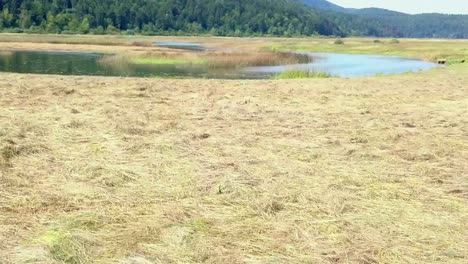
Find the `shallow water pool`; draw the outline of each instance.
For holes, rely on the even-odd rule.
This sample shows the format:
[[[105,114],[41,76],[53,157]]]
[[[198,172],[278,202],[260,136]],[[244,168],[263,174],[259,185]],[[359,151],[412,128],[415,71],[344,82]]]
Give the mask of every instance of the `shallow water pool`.
[[[97,53],[67,52],[20,51],[0,52],[0,71],[7,72],[42,74],[111,76],[136,77],[157,77],[190,78],[235,79],[266,79],[274,77],[278,73],[288,70],[301,70],[327,72],[334,76],[343,77],[359,77],[372,76],[378,74],[393,74],[413,71],[428,70],[437,66],[437,64],[423,61],[398,57],[370,55],[335,54],[327,53],[306,53],[314,58],[313,62],[305,64],[271,66],[263,67],[252,67],[237,69],[214,69],[202,64],[167,64],[157,65],[129,63],[121,64],[110,64],[100,63],[100,59],[106,55]]]
[[[341,54],[331,53],[303,53],[314,57],[314,61],[307,64],[287,65],[263,67],[251,67],[244,70],[252,72],[276,74],[288,70],[300,70],[322,72],[326,72],[334,76],[343,77],[361,77],[372,76],[381,74],[385,75],[419,71],[432,69],[439,66],[437,64],[420,60],[391,56],[369,55]]]

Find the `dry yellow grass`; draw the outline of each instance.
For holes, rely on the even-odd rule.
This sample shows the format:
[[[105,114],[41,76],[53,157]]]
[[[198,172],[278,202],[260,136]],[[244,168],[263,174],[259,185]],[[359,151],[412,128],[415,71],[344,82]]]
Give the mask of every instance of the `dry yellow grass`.
[[[29,50],[52,51],[69,51],[86,52],[88,51],[93,52],[112,53],[135,52],[160,51],[165,49],[154,47],[127,46],[109,46],[89,44],[59,44],[45,43],[11,42],[0,42],[0,51],[23,50]]]
[[[468,248],[467,164],[468,158],[468,77],[465,65],[423,73],[371,78],[279,81],[178,80],[0,74],[0,263],[393,263],[466,263]]]
[[[0,263],[393,263],[466,263],[468,256],[468,185],[468,127],[468,68],[465,63],[423,73],[370,78],[270,81],[176,80],[0,74]],[[320,50],[397,54],[422,58],[441,53],[460,58],[467,54],[463,41],[436,41],[402,40],[401,45],[390,50],[383,50],[366,39],[348,39],[336,49],[330,39],[276,39],[170,38],[179,41],[193,41],[217,47],[235,47],[246,52],[266,47]],[[122,37],[97,37],[19,36],[1,34],[0,50],[21,49],[94,51],[128,54],[160,53],[165,49],[131,45],[136,41],[147,42],[163,39],[156,37],[126,39]],[[116,46],[105,46],[103,40]]]

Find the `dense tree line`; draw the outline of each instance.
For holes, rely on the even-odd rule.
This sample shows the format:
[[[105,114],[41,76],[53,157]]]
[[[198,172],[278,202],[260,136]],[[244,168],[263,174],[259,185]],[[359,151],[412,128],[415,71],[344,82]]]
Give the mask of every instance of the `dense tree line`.
[[[267,35],[278,36],[323,35],[346,36],[408,37],[468,38],[468,16],[443,15],[439,14],[409,15],[382,9],[348,9],[337,6],[323,0],[124,0],[0,0],[0,31],[7,32],[109,34],[186,35],[208,34],[222,36],[258,36]],[[305,4],[317,8],[328,9],[322,10],[306,7]]]
[[[325,0],[300,0],[305,4],[321,11],[327,18],[332,19],[335,24],[340,27],[341,31],[349,35],[362,36],[395,37],[418,38],[468,38],[468,15],[425,14],[412,15],[384,9],[376,8],[366,8],[362,9],[344,8],[333,4]]]
[[[385,37],[401,37],[396,28],[390,24],[379,20],[345,13],[341,13],[326,11],[322,11],[322,14],[326,14],[327,18],[329,18],[334,24],[338,25],[340,31],[345,33],[345,35],[350,36],[362,36]]]
[[[456,15],[434,14],[409,15],[395,12],[396,13],[380,14],[369,13],[358,15],[360,16],[384,25],[393,32],[390,36],[394,37],[417,38],[468,38],[468,15]]]
[[[294,0],[124,0],[0,0],[0,29],[27,32],[69,33],[117,33],[121,31],[125,33],[160,34],[197,34],[206,33],[214,35],[231,36],[254,35],[271,35],[286,36],[319,34],[324,35],[344,35],[335,24],[315,11]]]

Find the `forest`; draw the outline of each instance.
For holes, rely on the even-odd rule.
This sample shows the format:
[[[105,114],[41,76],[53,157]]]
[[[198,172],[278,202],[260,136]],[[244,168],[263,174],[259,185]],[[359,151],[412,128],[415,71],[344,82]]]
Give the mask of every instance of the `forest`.
[[[316,34],[325,35],[345,35],[342,31],[330,20],[310,8],[304,8],[303,4],[296,1],[286,0],[180,0],[131,0],[127,1],[105,0],[26,0],[22,1],[14,0],[0,0],[0,29],[4,31],[42,33],[74,33],[115,34],[121,32],[128,34],[142,34],[153,35],[157,34],[174,35],[206,34],[224,36],[245,36],[262,35],[285,36],[312,35]]]
[[[395,12],[393,13],[382,14],[370,12],[368,13],[362,13],[357,16],[373,21],[379,24],[384,25],[391,29],[392,37],[415,38],[442,38],[463,39],[468,38],[468,15],[429,14],[409,15]]]
[[[361,9],[341,7],[325,0],[300,0],[310,7],[321,10],[321,14],[331,19],[346,35],[357,36],[397,37],[406,38],[453,38],[457,39],[468,38],[468,15],[461,15],[430,13],[413,15],[395,11],[379,8],[365,8]]]
[[[315,35],[338,36],[413,37],[431,37],[468,38],[468,16],[451,16],[434,14],[415,16],[396,13],[382,14],[373,12],[353,13],[315,9],[298,0],[142,0],[130,0],[126,1],[104,0],[0,0],[0,31],[7,32],[81,34],[124,34],[163,35],[198,35],[229,36],[308,36]]]

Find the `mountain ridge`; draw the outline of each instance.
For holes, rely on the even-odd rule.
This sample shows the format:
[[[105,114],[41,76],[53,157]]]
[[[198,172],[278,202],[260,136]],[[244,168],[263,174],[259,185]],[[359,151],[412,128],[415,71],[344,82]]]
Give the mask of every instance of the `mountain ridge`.
[[[299,0],[303,3],[311,8],[325,12],[337,23],[345,25],[344,31],[352,32],[352,35],[361,35],[362,31],[364,36],[389,37],[422,38],[453,38],[464,39],[468,38],[468,15],[445,14],[435,13],[409,14],[391,10],[373,7],[360,9],[346,8],[337,5],[325,0]],[[352,22],[342,23],[343,19],[351,20]],[[361,29],[356,32],[356,28]]]
[[[346,8],[340,6],[335,4],[328,1],[322,0],[303,0],[302,2],[307,5],[315,8],[324,10],[337,11],[337,12],[342,11],[346,11]]]
[[[338,5],[326,0],[302,0],[303,3],[311,7],[318,9],[331,11],[349,13],[356,14],[360,14],[372,12],[384,14],[388,13],[404,15],[416,15],[429,14],[450,15],[466,15],[464,14],[449,14],[437,12],[411,14],[399,11],[388,9],[376,7],[358,8],[346,8]]]

